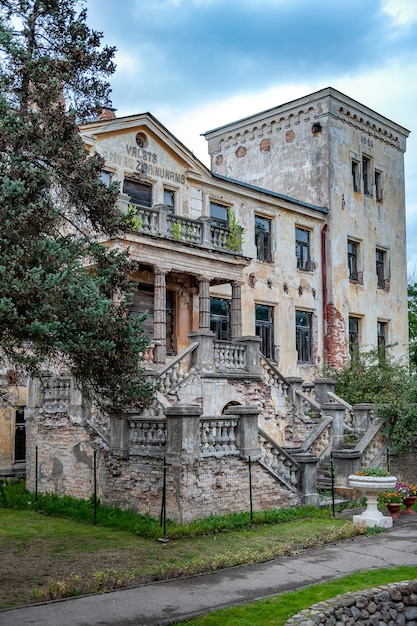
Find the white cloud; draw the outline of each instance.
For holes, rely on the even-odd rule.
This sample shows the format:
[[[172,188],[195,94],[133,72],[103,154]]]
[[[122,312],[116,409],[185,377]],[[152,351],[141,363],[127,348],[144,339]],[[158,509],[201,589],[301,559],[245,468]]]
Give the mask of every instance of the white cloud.
[[[415,0],[384,0],[382,7],[383,12],[387,13],[394,19],[394,23],[398,26],[409,25],[417,22],[417,4]]]

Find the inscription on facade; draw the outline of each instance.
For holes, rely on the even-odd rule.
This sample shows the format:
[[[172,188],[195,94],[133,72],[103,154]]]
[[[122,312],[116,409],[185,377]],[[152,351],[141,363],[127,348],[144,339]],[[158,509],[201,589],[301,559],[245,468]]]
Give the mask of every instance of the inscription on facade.
[[[361,142],[362,144],[367,146],[373,148],[373,140],[365,136],[361,136]]]

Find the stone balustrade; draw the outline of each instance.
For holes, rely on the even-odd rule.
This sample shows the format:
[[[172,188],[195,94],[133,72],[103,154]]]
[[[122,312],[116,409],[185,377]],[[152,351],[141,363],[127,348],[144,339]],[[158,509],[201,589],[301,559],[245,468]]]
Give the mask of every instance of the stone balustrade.
[[[299,470],[299,465],[292,459],[290,455],[281,448],[263,431],[259,428],[259,444],[261,452],[261,456],[260,461],[276,476],[283,481],[286,485],[293,489],[297,487],[298,478],[297,474]]]
[[[162,205],[156,205],[151,208],[130,204],[128,210],[133,212],[131,226],[133,231],[152,236],[159,236],[186,244],[196,245],[206,249],[218,250],[226,253],[242,255],[242,250],[231,244],[230,232],[229,228],[211,224],[210,218],[204,217],[193,219],[170,213],[169,207]],[[126,201],[122,196],[119,200],[119,206],[123,212],[127,212]]]
[[[216,368],[220,370],[245,370],[246,366],[246,348],[245,344],[225,341],[214,341],[214,363]]]
[[[157,447],[162,451],[166,448],[167,432],[166,419],[152,419],[128,418],[129,430],[129,454],[144,454],[147,448],[151,448],[153,453]]]
[[[205,418],[200,420],[200,456],[204,457],[209,456],[239,455],[239,451],[236,444],[238,423],[238,419],[222,419],[214,418]]]

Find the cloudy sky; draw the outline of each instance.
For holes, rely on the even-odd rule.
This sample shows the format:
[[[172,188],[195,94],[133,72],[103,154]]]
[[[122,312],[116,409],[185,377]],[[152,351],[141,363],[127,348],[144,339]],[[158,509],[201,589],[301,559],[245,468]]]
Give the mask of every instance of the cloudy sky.
[[[104,33],[104,43],[117,47],[116,59],[117,69],[111,81],[113,102],[119,116],[149,111],[156,117],[208,166],[206,140],[199,134],[218,126],[289,101],[325,87],[332,86],[410,130],[405,158],[408,237],[408,272],[417,279],[417,49],[417,0],[247,0],[86,0],[90,25]]]

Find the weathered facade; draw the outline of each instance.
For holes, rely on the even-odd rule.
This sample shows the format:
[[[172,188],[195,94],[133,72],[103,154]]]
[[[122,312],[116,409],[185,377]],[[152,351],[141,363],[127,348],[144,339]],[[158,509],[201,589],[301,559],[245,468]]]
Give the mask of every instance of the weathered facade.
[[[35,446],[39,446],[39,489],[85,497],[91,496],[94,451],[97,457],[98,484],[102,500],[157,515],[161,505],[164,457],[167,464],[167,510],[172,518],[186,520],[212,513],[248,509],[248,461],[254,461],[255,507],[264,508],[316,501],[316,466],[333,450],[340,467],[351,469],[361,463],[381,460],[381,425],[372,421],[370,409],[351,408],[332,394],[332,382],[318,378],[325,365],[338,367],[347,361],[350,350],[392,343],[397,357],[407,355],[407,319],[404,178],[403,158],[408,131],[331,88],[206,133],[213,167],[209,170],[149,113],[121,118],[106,116],[79,128],[87,148],[104,156],[103,180],[120,182],[119,207],[127,218],[126,232],[102,245],[126,248],[137,263],[132,314],[147,312],[146,329],[153,342],[145,358],[147,375],[158,385],[157,401],[141,416],[128,413],[117,418],[94,415],[65,375],[31,382],[26,420],[28,447],[28,486],[34,488]],[[359,436],[355,450],[341,452],[345,431]]]

